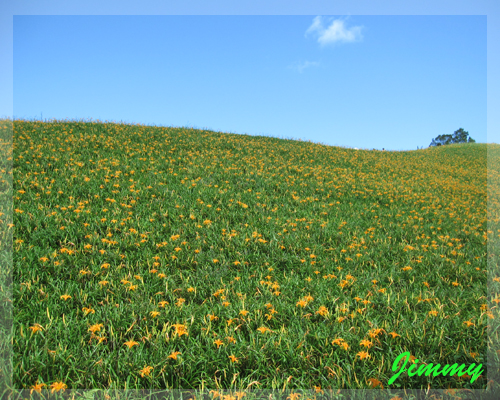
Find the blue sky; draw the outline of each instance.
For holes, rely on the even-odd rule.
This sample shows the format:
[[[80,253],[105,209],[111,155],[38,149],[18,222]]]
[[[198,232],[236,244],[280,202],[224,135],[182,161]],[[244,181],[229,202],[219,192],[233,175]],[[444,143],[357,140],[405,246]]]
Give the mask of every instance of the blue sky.
[[[185,126],[227,132],[307,140],[333,145],[371,149],[410,150],[429,145],[433,137],[463,128],[478,142],[500,143],[500,136],[487,120],[491,92],[487,71],[489,52],[487,41],[490,16],[482,15],[364,15],[347,12],[335,14],[319,7],[305,15],[153,15],[150,1],[148,14],[132,15],[78,15],[76,6],[72,15],[36,15],[49,12],[34,6],[12,13],[12,83],[12,112],[0,101],[0,114],[29,119],[93,119],[168,126]],[[71,14],[71,9],[54,1],[63,13]],[[158,6],[158,14],[166,14]]]

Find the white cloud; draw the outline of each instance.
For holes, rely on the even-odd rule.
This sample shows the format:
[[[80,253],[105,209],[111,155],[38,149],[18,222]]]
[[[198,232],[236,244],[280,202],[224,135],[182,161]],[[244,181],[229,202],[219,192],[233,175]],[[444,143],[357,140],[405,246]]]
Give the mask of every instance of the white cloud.
[[[323,26],[322,25],[322,19],[320,16],[316,16],[318,17],[315,17],[311,26],[310,26],[306,32],[306,37],[308,33],[316,31],[320,31],[324,30]]]
[[[354,42],[362,39],[361,26],[356,26],[348,29],[345,24],[345,21],[340,19],[333,20],[327,28],[324,29],[322,17],[318,16],[314,18],[313,22],[304,35],[306,36],[311,33],[316,33],[318,36],[318,41],[322,46],[340,42]]]
[[[311,61],[307,61],[300,63],[296,63],[289,66],[289,68],[291,68],[295,69],[300,73],[302,73],[304,69],[305,69],[312,66],[319,66],[320,64],[319,62]]]

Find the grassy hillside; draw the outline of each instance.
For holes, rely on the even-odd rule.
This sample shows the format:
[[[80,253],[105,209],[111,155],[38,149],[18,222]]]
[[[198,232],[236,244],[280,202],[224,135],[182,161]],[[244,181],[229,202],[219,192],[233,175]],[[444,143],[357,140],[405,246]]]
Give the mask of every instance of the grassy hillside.
[[[486,384],[486,330],[489,312],[486,297],[487,267],[487,144],[453,145],[408,152],[364,151],[265,137],[256,137],[190,129],[89,122],[58,122],[14,121],[14,227],[14,385],[19,388],[107,388],[317,388],[428,388],[484,388]],[[472,383],[470,377],[402,375],[390,386],[393,361],[406,350],[421,363],[483,363],[484,374]]]

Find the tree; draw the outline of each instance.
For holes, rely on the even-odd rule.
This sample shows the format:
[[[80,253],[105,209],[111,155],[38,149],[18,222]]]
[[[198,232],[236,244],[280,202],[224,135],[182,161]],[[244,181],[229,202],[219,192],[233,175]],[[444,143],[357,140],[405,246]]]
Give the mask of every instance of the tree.
[[[470,137],[468,139],[469,133],[462,128],[455,131],[453,135],[440,135],[433,139],[429,147],[445,145],[457,143],[475,143],[475,140]]]

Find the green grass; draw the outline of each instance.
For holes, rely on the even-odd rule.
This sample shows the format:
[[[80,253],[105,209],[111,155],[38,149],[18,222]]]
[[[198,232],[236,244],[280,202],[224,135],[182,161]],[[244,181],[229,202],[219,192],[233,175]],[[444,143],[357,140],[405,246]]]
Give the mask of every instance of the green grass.
[[[484,374],[472,384],[469,378],[401,375],[390,388],[486,388],[486,344],[489,309],[487,298],[487,144],[454,145],[403,152],[355,150],[297,141],[188,129],[92,122],[54,121],[49,123],[15,120],[13,140],[13,195],[14,387],[28,389],[61,383],[70,389],[95,388],[169,388],[350,389],[369,388],[378,381],[387,389],[395,358],[406,350],[425,364],[483,363]],[[488,145],[488,151],[499,152],[499,145]],[[500,167],[488,172],[497,178]]]

